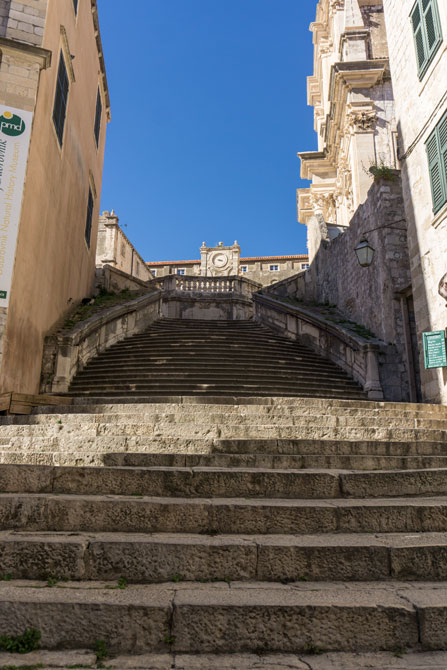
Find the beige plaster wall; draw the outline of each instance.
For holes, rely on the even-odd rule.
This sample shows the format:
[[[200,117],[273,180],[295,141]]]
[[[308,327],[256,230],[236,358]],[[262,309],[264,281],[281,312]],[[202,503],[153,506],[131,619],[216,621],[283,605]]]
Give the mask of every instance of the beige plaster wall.
[[[445,368],[425,371],[423,363],[422,332],[445,329],[447,325],[447,312],[444,299],[438,294],[438,283],[447,270],[447,204],[434,216],[425,142],[447,109],[447,3],[443,0],[437,0],[443,36],[443,42],[423,78],[419,80],[412,28],[409,17],[415,0],[384,0],[384,6],[387,30],[389,39],[391,72],[395,94],[399,135],[399,153],[402,175],[406,216],[408,221],[408,230],[411,271],[422,376],[423,395],[426,401],[447,403],[447,373]]]
[[[92,15],[92,0],[79,0],[78,15],[74,14],[72,0],[49,0],[43,35],[38,34],[36,20],[43,17],[28,10],[43,9],[46,3],[42,0],[24,0],[10,4],[14,11],[17,4],[23,6],[24,22],[15,24],[17,17],[10,14],[6,37],[28,40],[35,45],[40,37],[42,47],[52,52],[51,66],[40,74],[28,163],[10,302],[4,335],[0,390],[38,393],[44,336],[73,305],[91,292],[95,270],[95,251],[106,126],[106,106],[104,97],[99,149],[94,138],[94,123],[97,92],[100,79],[100,65]],[[60,149],[53,124],[52,116],[56,79],[62,42],[61,25],[65,29],[76,82],[70,82],[70,87],[63,145]],[[89,250],[84,237],[89,185],[94,193],[93,226]],[[17,106],[22,94],[19,87],[10,91],[1,89],[1,102]],[[8,82],[2,69],[0,83],[18,85],[17,81]],[[32,77],[37,81],[37,73],[31,68]],[[2,10],[9,3],[2,2]]]

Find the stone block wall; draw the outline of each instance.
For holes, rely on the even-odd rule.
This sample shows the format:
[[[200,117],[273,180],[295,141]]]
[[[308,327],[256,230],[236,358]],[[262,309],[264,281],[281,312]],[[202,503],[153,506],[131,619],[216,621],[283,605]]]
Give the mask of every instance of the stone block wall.
[[[48,0],[0,0],[0,36],[16,40],[37,46],[41,46],[43,39],[47,6]]]
[[[335,305],[345,318],[369,329],[377,338],[387,345],[386,354],[380,361],[382,365],[381,379],[383,387],[387,389],[387,400],[409,400],[410,373],[406,352],[405,326],[401,302],[403,293],[411,287],[410,265],[408,252],[404,206],[400,178],[396,171],[394,181],[381,180],[371,186],[366,202],[357,209],[348,229],[331,241],[322,216],[312,227],[320,235],[317,252],[309,270],[270,288],[268,292],[281,296],[293,297],[301,301]],[[354,250],[364,237],[375,250],[373,264],[368,267],[361,267]]]

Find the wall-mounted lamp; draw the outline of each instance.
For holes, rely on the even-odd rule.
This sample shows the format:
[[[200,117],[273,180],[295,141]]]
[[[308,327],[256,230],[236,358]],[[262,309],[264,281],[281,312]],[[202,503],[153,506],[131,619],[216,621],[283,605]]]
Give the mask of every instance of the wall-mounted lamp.
[[[354,250],[357,256],[359,263],[362,267],[367,267],[371,265],[374,257],[375,251],[370,245],[368,241],[364,235],[360,242]],[[366,231],[363,235],[380,230],[387,228],[392,228],[390,229],[397,230],[406,231],[406,228],[394,228],[395,225],[407,221],[404,219],[399,220],[389,224],[380,226],[376,228]]]
[[[371,265],[374,257],[375,251],[369,244],[366,238],[363,238],[354,250],[357,256],[360,266],[366,267]]]

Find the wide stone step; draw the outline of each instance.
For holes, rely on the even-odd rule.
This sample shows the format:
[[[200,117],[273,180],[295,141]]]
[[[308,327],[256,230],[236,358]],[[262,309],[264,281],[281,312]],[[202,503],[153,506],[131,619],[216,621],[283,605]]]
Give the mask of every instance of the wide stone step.
[[[349,454],[322,455],[318,454],[300,455],[240,454],[174,454],[126,453],[104,454],[104,465],[111,467],[186,467],[257,468],[280,469],[344,469],[367,470],[396,470],[447,468],[447,456],[385,456]]]
[[[434,670],[447,670],[447,652],[405,652],[397,650],[393,652],[371,652],[367,653],[341,652],[325,653],[318,649],[313,650],[311,645],[305,653],[293,654],[271,653],[252,654],[248,653],[216,654],[152,653],[137,655],[121,655],[106,658],[106,667],[112,670],[276,670]],[[70,670],[74,668],[96,668],[96,656],[90,652],[81,650],[67,652],[37,651],[27,655],[27,662],[44,670]],[[0,668],[2,662],[9,664],[11,659],[7,654],[0,655]]]
[[[146,584],[151,583],[198,581],[248,581],[270,582],[343,581],[347,582],[403,580],[410,581],[447,581],[447,533],[403,534],[385,534],[269,535],[240,535],[148,534],[80,533],[76,535],[20,532],[0,532],[0,573],[14,579],[73,581],[119,580],[123,576],[128,583]]]
[[[238,413],[219,410],[219,408],[211,408],[207,411],[198,410],[191,412],[186,406],[182,408],[169,408],[164,412],[157,411],[141,413],[101,414],[71,414],[39,415],[28,417],[0,417],[0,426],[39,425],[52,427],[77,423],[81,426],[87,424],[113,424],[117,426],[124,424],[138,425],[180,423],[197,423],[210,426],[226,423],[233,425],[255,426],[264,425],[274,426],[337,427],[389,428],[418,429],[424,428],[429,429],[447,430],[447,419],[436,418],[434,414],[427,418],[409,418],[397,416],[337,416],[333,414],[324,414],[306,415],[278,412],[265,413],[259,412]],[[2,428],[2,435],[6,436],[12,428]]]
[[[232,414],[249,413],[278,413],[290,415],[314,415],[323,413],[333,416],[399,416],[403,418],[447,418],[447,407],[439,405],[400,403],[381,403],[370,401],[361,401],[309,398],[276,398],[274,403],[271,397],[246,397],[242,398],[174,396],[167,398],[150,396],[146,402],[128,403],[117,403],[115,398],[113,404],[108,403],[104,404],[104,399],[95,404],[92,398],[88,403],[82,398],[73,398],[73,406],[40,406],[33,408],[32,415],[47,415],[63,413],[65,415],[72,413],[102,414],[112,412],[116,415],[123,413],[144,413],[172,411],[204,412],[209,411],[222,411],[222,405],[226,406],[224,412]]]
[[[72,532],[160,533],[229,534],[273,534],[382,533],[408,533],[445,532],[447,521],[447,496],[403,498],[300,500],[225,498],[167,498],[145,497],[137,489],[131,496],[95,495],[30,494],[0,493],[0,530],[15,530],[43,532]]]
[[[317,370],[332,372],[336,371],[340,374],[339,370],[332,365],[323,363],[301,362],[292,362],[282,365],[287,362],[277,358],[270,361],[256,361],[248,363],[242,360],[233,361],[223,360],[217,363],[215,359],[208,361],[184,358],[180,361],[172,357],[158,357],[151,360],[123,357],[122,360],[117,360],[113,363],[115,372],[125,371],[134,372],[143,371],[150,372],[161,369],[168,371],[172,369],[181,369],[189,372],[194,371],[199,372],[206,371],[210,373],[229,370],[241,372],[241,362],[245,371],[254,370],[275,371],[282,368],[288,371],[311,372]],[[93,371],[110,371],[110,363],[98,358],[91,362],[86,369]]]
[[[155,381],[161,384],[177,385],[177,382],[187,382],[191,384],[216,383],[227,384],[231,383],[244,386],[248,383],[265,384],[275,387],[285,384],[302,385],[306,387],[317,387],[322,384],[334,386],[334,388],[341,386],[361,389],[357,383],[334,372],[327,371],[320,373],[318,382],[313,383],[308,373],[299,371],[277,369],[274,373],[265,372],[261,369],[244,370],[242,373],[241,369],[213,371],[196,369],[177,371],[154,367],[150,370],[131,371],[127,370],[93,370],[87,369],[78,375],[72,384],[72,388],[90,382],[107,384],[111,382],[130,383],[151,383]]]
[[[447,431],[443,430],[420,428],[416,429],[343,426],[318,426],[282,425],[206,424],[170,421],[166,422],[161,421],[152,423],[108,423],[100,424],[89,422],[77,426],[73,423],[48,425],[44,424],[6,425],[2,427],[0,444],[11,446],[15,444],[32,447],[32,443],[23,441],[43,438],[53,440],[53,444],[68,444],[67,440],[73,440],[73,445],[80,446],[79,440],[85,440],[85,447],[94,448],[97,438],[105,437],[110,439],[111,448],[104,451],[117,451],[123,448],[113,447],[113,439],[126,438],[127,452],[133,444],[133,452],[140,446],[150,445],[153,438],[164,438],[165,443],[189,436],[189,440],[205,439],[209,440],[220,439],[230,441],[235,440],[237,454],[244,444],[241,440],[246,440],[246,449],[250,449],[250,443],[257,445],[260,441],[277,439],[294,441],[309,440],[332,442],[339,440],[353,442],[377,441],[384,442],[392,442],[445,443]],[[431,455],[443,455],[436,451]],[[38,440],[35,445],[41,445]],[[193,448],[193,454],[198,452]],[[428,453],[424,451],[419,454]]]
[[[277,397],[289,398],[293,396],[315,398],[366,399],[364,393],[353,391],[343,391],[335,389],[307,390],[302,388],[296,389],[280,389],[276,387],[265,392],[251,385],[247,385],[242,388],[233,386],[229,387],[207,384],[204,388],[197,385],[192,387],[187,385],[150,388],[140,387],[134,390],[130,390],[120,385],[119,389],[113,388],[94,388],[88,389],[78,388],[63,395],[82,398],[91,396],[97,402],[99,398],[104,397],[110,402],[110,398],[117,397],[122,398],[123,394],[134,403],[136,398],[141,398],[143,402],[147,402],[148,396],[152,393],[158,396],[186,395],[197,396],[210,396],[218,393],[222,396],[234,397],[235,391],[240,396],[252,397],[255,392],[261,397],[267,397],[273,391]]]
[[[354,390],[360,394],[362,389],[353,381],[329,374],[320,375],[319,382],[311,382],[308,375],[294,374],[287,372],[276,371],[275,376],[255,371],[241,375],[240,371],[237,375],[226,372],[212,374],[192,372],[165,372],[161,370],[148,373],[99,373],[87,372],[77,377],[70,387],[71,390],[93,385],[107,388],[113,385],[116,389],[125,386],[136,388],[170,388],[184,385],[191,388],[211,385],[218,388],[220,385],[244,388],[255,385],[261,388],[267,385],[271,388],[285,389],[290,388],[296,389],[303,388],[304,390],[324,388],[337,390],[344,389]]]
[[[98,639],[104,640],[112,652],[142,653],[156,651],[203,653],[268,652],[297,653],[313,648],[323,648],[329,651],[345,651],[392,650],[422,646],[426,649],[443,649],[447,644],[447,634],[444,622],[447,616],[447,588],[443,585],[416,588],[403,582],[391,582],[385,585],[363,584],[347,590],[344,584],[333,583],[323,590],[312,583],[268,587],[261,583],[173,584],[129,586],[125,589],[110,589],[111,583],[100,582],[92,589],[92,582],[81,582],[56,588],[45,588],[45,582],[35,582],[28,588],[22,583],[0,583],[0,626],[5,635],[19,635],[26,629],[40,629],[42,636],[42,646],[47,649],[93,648]]]
[[[202,497],[265,497],[283,499],[361,498],[447,495],[447,469],[387,471],[367,471],[363,472],[336,470],[276,470],[257,468],[193,468],[71,467],[60,467],[3,465],[0,471],[0,490],[9,493],[46,493],[86,495],[131,495],[136,492],[143,496]]]

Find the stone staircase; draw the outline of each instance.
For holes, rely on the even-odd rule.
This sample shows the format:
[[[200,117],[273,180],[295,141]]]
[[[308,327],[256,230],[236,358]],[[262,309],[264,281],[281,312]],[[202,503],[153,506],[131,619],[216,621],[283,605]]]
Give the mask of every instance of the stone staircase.
[[[268,329],[252,321],[205,321],[162,319],[153,324],[148,330],[118,343],[87,364],[71,383],[70,394],[77,396],[123,396],[172,395],[285,396],[343,398],[360,399],[367,398],[360,387],[332,362],[319,356],[306,346],[275,334]]]
[[[102,639],[112,654],[129,654],[134,658],[110,667],[179,668],[298,668],[302,670],[364,668],[446,668],[445,659],[421,652],[447,649],[447,408],[439,406],[379,403],[352,400],[280,397],[152,397],[152,402],[122,403],[117,395],[110,401],[81,397],[70,407],[37,408],[30,417],[2,417],[0,431],[0,577],[0,634],[19,635],[27,629],[39,629],[44,649],[91,649]],[[358,652],[381,652],[375,665],[348,654]],[[413,650],[414,665],[394,664],[402,650]],[[317,654],[322,650],[347,654],[341,658]],[[142,666],[135,659],[137,654],[148,654]]]

